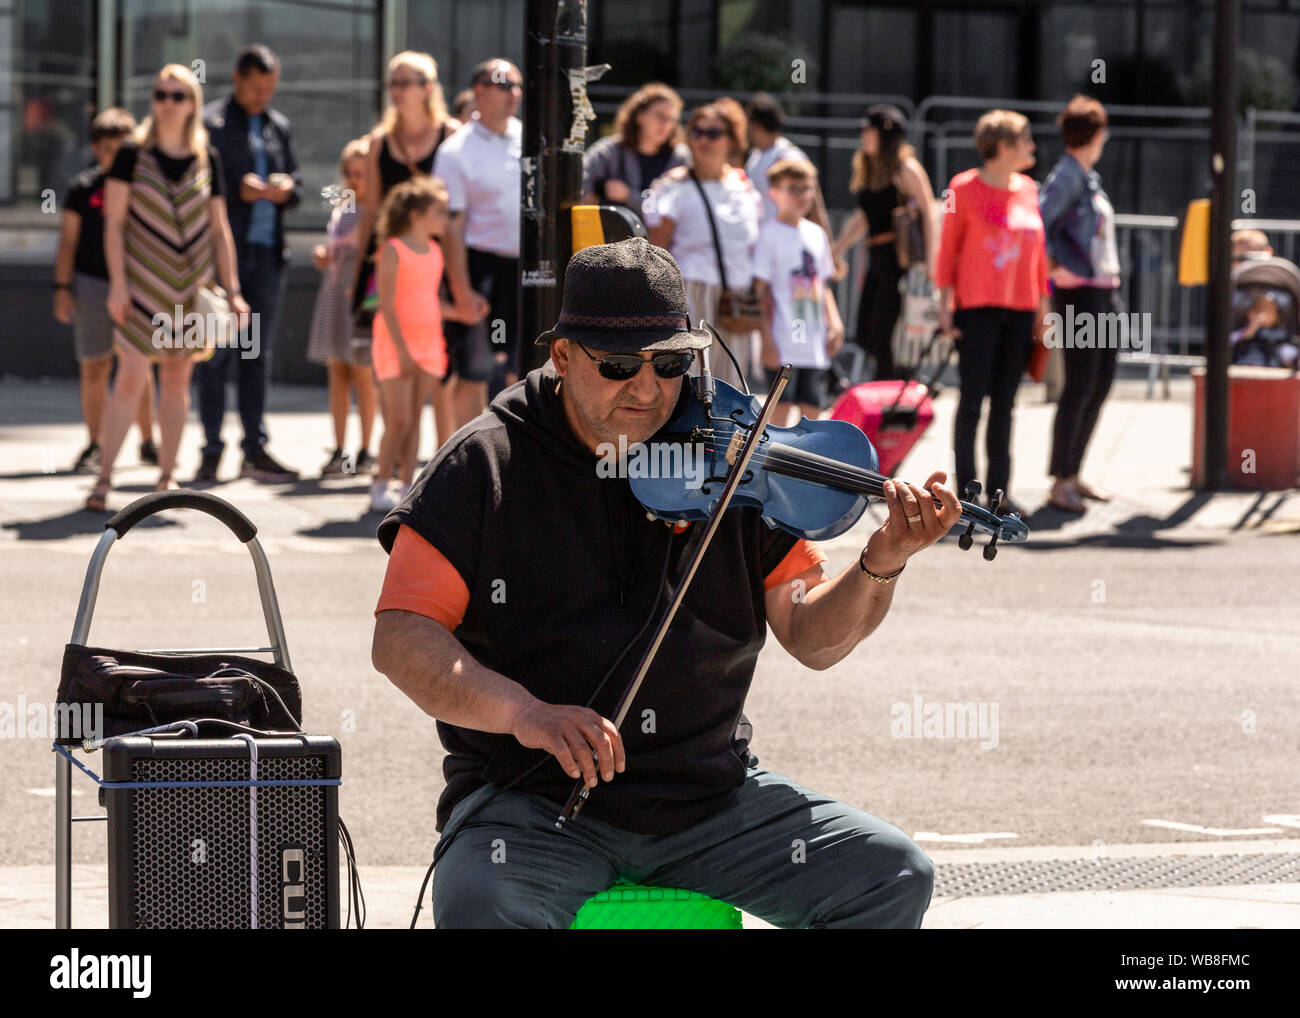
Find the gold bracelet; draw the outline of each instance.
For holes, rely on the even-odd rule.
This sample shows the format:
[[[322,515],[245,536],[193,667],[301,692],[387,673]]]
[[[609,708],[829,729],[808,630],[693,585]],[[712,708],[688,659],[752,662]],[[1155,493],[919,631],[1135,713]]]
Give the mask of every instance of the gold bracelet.
[[[865,557],[867,550],[865,547],[860,555],[859,564],[860,568],[863,573],[872,580],[881,584],[887,584],[892,582],[905,569],[906,564],[893,573],[883,576],[878,575],[870,571],[865,565]]]

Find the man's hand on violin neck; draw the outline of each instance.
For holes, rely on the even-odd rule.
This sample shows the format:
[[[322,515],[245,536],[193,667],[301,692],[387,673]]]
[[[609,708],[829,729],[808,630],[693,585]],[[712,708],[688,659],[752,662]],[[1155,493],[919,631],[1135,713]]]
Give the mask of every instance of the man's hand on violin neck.
[[[961,517],[961,506],[956,494],[945,486],[947,474],[937,470],[920,486],[897,480],[886,481],[884,486],[889,518],[868,540],[865,566],[873,572],[884,575],[899,570],[911,556],[938,541]],[[936,509],[931,493],[943,504]]]
[[[574,779],[581,777],[587,787],[595,787],[599,778],[610,782],[616,773],[624,771],[626,760],[620,734],[612,722],[589,708],[571,705],[553,705],[535,699],[520,708],[513,721],[512,734],[525,747],[543,749],[555,757],[567,774]]]

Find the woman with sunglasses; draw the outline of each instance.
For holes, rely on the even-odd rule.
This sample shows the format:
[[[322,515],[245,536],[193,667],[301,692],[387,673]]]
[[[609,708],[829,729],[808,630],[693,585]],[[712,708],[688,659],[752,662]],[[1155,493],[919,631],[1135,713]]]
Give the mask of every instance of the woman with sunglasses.
[[[104,417],[100,473],[85,506],[93,511],[104,511],[114,463],[153,363],[158,364],[160,442],[158,491],[177,487],[172,477],[189,404],[189,386],[196,349],[187,348],[182,334],[184,316],[196,310],[198,291],[220,279],[232,309],[243,318],[250,311],[240,292],[233,241],[227,217],[220,160],[203,127],[201,85],[187,66],[165,65],[153,83],[151,111],[138,128],[135,141],[124,143],[108,172],[105,188],[105,254],[110,280],[107,309],[116,326],[115,347],[119,355],[117,378]]]
[[[432,175],[436,153],[446,139],[463,125],[449,115],[435,60],[428,53],[405,51],[394,55],[387,67],[388,104],[381,119],[368,136],[364,197],[359,203],[361,215],[356,231],[358,250],[367,253],[358,262],[353,292],[353,309],[359,308],[368,292],[374,300],[375,223],[384,201],[393,188],[419,174]],[[426,378],[415,394],[415,418],[433,395],[431,386],[437,381]],[[463,293],[459,309],[472,307],[471,294]],[[419,427],[410,429],[410,441],[418,445]],[[408,451],[413,461],[414,449]]]
[[[463,125],[449,115],[435,61],[428,53],[405,51],[394,56],[389,62],[387,72],[388,104],[380,121],[370,133],[367,154],[365,199],[360,203],[359,242],[363,251],[372,239],[375,220],[386,196],[395,186],[417,174],[432,175],[435,156],[442,143]]]
[[[673,169],[653,185],[644,209],[651,244],[667,249],[677,261],[686,285],[689,316],[694,327],[703,319],[717,326],[719,302],[725,288],[732,294],[753,293],[753,251],[758,235],[762,198],[743,172],[729,161],[730,152],[745,149],[746,127],[742,110],[737,103],[717,101],[695,109],[688,120],[687,131],[693,167]],[[752,330],[718,329],[739,366],[740,375],[722,350],[714,351],[710,366],[716,376],[739,388],[744,388],[741,375],[746,379],[760,375],[755,351],[760,318],[756,314]]]

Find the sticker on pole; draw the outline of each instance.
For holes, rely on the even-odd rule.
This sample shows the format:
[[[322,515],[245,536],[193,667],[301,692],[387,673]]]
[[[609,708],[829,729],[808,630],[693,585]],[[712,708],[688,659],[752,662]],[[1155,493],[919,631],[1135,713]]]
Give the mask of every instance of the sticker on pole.
[[[547,287],[554,288],[557,284],[557,280],[553,262],[549,260],[543,260],[538,263],[538,268],[521,272],[520,285],[524,287]]]
[[[568,136],[561,143],[560,147],[563,152],[580,154],[585,151],[585,140],[588,122],[595,119],[596,115],[587,93],[587,83],[600,79],[612,66],[608,64],[600,64],[574,69],[564,69],[568,79],[573,118]]]

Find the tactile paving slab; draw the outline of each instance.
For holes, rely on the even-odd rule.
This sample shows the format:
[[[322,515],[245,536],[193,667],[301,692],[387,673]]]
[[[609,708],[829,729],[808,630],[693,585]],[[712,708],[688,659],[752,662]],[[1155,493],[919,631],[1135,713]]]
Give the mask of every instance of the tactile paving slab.
[[[1300,853],[1170,856],[1147,858],[1006,861],[994,863],[957,863],[936,865],[934,897],[983,896],[1078,891],[1112,891],[1211,886],[1300,882]]]

